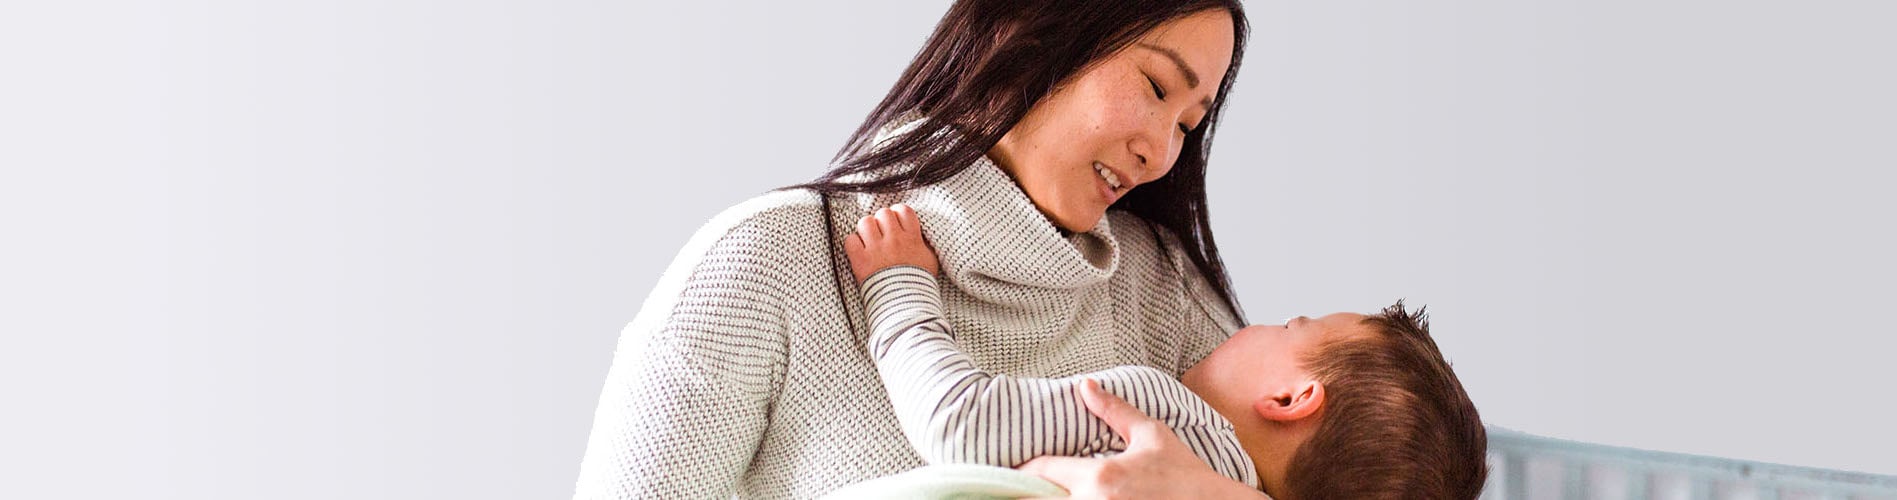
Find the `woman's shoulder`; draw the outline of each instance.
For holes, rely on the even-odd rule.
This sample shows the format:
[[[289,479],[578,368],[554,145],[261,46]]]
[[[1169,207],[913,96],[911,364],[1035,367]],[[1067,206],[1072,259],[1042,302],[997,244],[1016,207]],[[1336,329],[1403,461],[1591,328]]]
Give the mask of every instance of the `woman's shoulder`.
[[[808,189],[781,189],[763,193],[735,204],[721,212],[712,219],[712,223],[724,222],[733,226],[764,223],[794,223],[801,222],[817,227],[815,216],[820,215],[822,200],[816,192]]]
[[[698,270],[709,264],[725,272],[779,274],[796,274],[804,269],[828,261],[822,258],[828,239],[824,229],[820,197],[810,190],[779,190],[765,193],[727,208],[702,225],[681,248],[666,274],[668,278],[677,279],[698,274]],[[774,280],[784,276],[770,276]]]
[[[821,241],[825,238],[822,213],[822,198],[813,191],[804,189],[787,189],[768,192],[733,205],[711,218],[694,234],[694,243],[714,244],[738,235],[763,243],[791,244]]]
[[[827,275],[826,237],[821,216],[822,199],[809,190],[781,190],[765,193],[727,208],[701,226],[680,249],[657,283],[649,300],[673,300],[688,290],[707,287],[715,289],[743,288],[748,293],[764,293],[752,301],[783,300],[796,295],[790,291],[813,276]],[[722,291],[712,295],[730,296]]]

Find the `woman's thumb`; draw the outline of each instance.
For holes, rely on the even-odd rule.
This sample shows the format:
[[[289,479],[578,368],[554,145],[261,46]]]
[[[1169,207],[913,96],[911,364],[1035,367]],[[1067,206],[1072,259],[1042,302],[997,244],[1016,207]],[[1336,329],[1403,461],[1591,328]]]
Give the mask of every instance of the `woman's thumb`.
[[[1135,434],[1151,430],[1157,425],[1156,421],[1122,399],[1101,387],[1098,381],[1089,378],[1081,387],[1081,397],[1089,412],[1106,423],[1113,431],[1130,444],[1135,441]]]

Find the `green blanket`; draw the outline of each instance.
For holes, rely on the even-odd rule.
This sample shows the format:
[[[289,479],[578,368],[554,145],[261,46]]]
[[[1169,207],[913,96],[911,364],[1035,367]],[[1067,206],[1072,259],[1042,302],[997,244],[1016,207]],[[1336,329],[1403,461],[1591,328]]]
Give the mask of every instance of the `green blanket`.
[[[823,497],[827,500],[901,499],[906,500],[971,500],[1010,499],[1026,497],[1064,497],[1068,495],[1064,489],[1033,474],[1000,467],[966,464],[945,464],[927,466],[902,473],[862,482],[837,490]]]

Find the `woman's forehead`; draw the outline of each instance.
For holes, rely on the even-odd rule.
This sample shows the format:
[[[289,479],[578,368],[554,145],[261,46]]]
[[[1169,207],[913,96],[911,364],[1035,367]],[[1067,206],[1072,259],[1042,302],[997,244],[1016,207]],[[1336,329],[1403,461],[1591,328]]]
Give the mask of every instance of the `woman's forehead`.
[[[1201,75],[1222,75],[1231,58],[1234,41],[1233,23],[1229,13],[1222,9],[1212,9],[1172,20],[1162,24],[1145,34],[1133,44],[1132,50],[1150,53],[1155,56],[1169,58],[1174,56]]]

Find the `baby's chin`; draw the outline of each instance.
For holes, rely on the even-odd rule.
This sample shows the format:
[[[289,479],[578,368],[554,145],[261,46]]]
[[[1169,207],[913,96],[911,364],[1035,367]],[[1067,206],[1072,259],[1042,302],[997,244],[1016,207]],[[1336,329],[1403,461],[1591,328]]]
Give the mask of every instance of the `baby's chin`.
[[[1211,370],[1206,361],[1212,359],[1212,356],[1208,356],[1181,374],[1180,381],[1195,393],[1210,388],[1209,380],[1206,376]]]
[[[1203,400],[1226,419],[1234,422],[1243,417],[1244,405],[1244,399],[1220,386],[1214,378],[1206,376],[1212,372],[1204,368],[1206,363],[1202,362],[1185,372],[1180,378],[1181,383]],[[1235,405],[1234,400],[1240,403]]]

